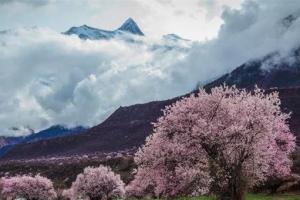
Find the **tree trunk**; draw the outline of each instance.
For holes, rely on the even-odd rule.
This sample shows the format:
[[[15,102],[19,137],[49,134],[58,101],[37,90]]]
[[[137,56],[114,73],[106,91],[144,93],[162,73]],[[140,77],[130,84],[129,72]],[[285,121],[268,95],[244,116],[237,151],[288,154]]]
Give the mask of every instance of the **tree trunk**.
[[[230,180],[229,181],[228,187],[220,196],[220,200],[245,200],[245,197],[246,183],[242,174],[241,170],[238,170],[234,172]]]
[[[245,190],[241,187],[237,185],[236,186],[232,185],[230,186],[232,187],[228,187],[228,191],[224,192],[220,195],[220,200],[245,200]]]

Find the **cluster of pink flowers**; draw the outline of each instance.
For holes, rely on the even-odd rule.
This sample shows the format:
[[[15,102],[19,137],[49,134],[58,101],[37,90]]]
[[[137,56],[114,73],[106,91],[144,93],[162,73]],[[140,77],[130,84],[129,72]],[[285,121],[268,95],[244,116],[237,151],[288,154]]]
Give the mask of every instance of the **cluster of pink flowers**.
[[[138,166],[136,177],[127,188],[128,194],[134,196],[143,196],[151,194],[159,197],[163,196],[168,197],[188,194],[193,195],[214,192],[221,196],[229,195],[230,199],[241,199],[245,189],[264,182],[269,176],[281,177],[290,174],[291,161],[289,156],[295,147],[295,137],[291,134],[288,125],[289,114],[282,113],[280,107],[280,100],[277,93],[266,94],[261,90],[257,88],[251,93],[234,87],[221,86],[213,89],[208,93],[204,90],[200,90],[198,94],[187,97],[166,108],[163,115],[155,125],[154,134],[148,137],[145,145],[136,153],[135,160]]]
[[[39,175],[34,176],[24,175],[22,176],[6,177],[0,179],[0,199],[11,200],[21,199],[32,200],[53,200],[58,199],[81,200],[106,200],[119,199],[125,197],[125,193],[124,184],[120,177],[120,175],[116,175],[109,167],[100,166],[96,168],[90,167],[85,168],[83,173],[79,174],[76,179],[72,184],[71,188],[67,190],[55,192],[52,181],[46,178]]]
[[[100,166],[96,168],[88,167],[84,169],[83,173],[79,174],[76,179],[72,184],[71,188],[63,192],[64,196],[72,200],[82,199],[97,200],[109,200],[114,199],[123,198],[125,194],[124,184],[119,175],[117,175],[108,167]]]
[[[10,200],[14,200],[19,198],[29,200],[52,200],[56,199],[57,195],[53,187],[52,181],[44,177],[38,175],[33,177],[31,176],[23,175],[25,176],[18,176],[7,178],[2,178],[0,182],[1,182],[1,195],[3,199]]]

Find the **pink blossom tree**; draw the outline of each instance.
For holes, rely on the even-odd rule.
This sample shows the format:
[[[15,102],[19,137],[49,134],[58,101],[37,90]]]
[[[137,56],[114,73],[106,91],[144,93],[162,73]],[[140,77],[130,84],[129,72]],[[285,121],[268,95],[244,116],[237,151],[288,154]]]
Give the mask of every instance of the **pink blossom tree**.
[[[85,168],[83,173],[79,174],[76,179],[72,184],[70,189],[64,192],[64,195],[68,197],[72,200],[82,199],[95,200],[110,200],[119,198],[123,198],[125,194],[124,184],[119,175],[117,175],[108,167],[102,166],[96,168],[90,167]]]
[[[240,200],[244,199],[244,193],[247,189],[264,182],[268,177],[273,176],[279,177],[286,176],[290,173],[290,167],[292,163],[289,156],[295,147],[295,137],[291,134],[287,122],[289,115],[281,112],[280,101],[277,91],[267,95],[261,90],[257,88],[251,93],[234,87],[222,86],[214,88],[208,93],[202,89],[197,94],[183,99],[166,108],[163,115],[155,125],[154,134],[147,138],[145,146],[137,152],[135,158],[138,168],[135,178],[126,189],[130,195],[140,196],[152,193],[158,196],[168,197],[181,195],[205,193],[209,191],[217,194],[220,199]]]
[[[7,178],[2,178],[1,181],[1,194],[4,199],[8,200],[12,200],[20,198],[23,198],[27,200],[52,200],[56,199],[57,196],[55,190],[54,190],[52,181],[47,178],[38,175],[33,177],[31,176],[23,175],[25,176],[18,176]]]

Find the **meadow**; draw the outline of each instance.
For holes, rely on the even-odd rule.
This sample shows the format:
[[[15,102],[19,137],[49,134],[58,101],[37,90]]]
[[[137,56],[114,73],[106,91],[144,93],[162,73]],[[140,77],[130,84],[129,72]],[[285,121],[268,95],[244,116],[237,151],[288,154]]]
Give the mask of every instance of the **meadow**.
[[[300,200],[300,194],[273,194],[275,195],[259,194],[250,193],[246,195],[246,200]],[[212,197],[199,197],[191,198],[183,197],[185,198],[180,198],[177,200],[216,200],[216,198]]]

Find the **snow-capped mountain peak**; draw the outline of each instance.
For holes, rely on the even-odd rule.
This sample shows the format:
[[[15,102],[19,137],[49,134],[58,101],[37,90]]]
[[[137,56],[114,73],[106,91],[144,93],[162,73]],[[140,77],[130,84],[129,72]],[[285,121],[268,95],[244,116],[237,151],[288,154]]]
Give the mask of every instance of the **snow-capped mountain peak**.
[[[144,34],[140,29],[137,24],[132,18],[128,18],[121,26],[121,27],[117,29],[123,31],[128,32],[134,34],[143,36]]]
[[[176,34],[173,33],[169,34],[163,35],[163,39],[168,40],[174,40],[175,41],[179,40],[186,41],[190,41],[188,39],[184,39]]]
[[[64,34],[69,35],[78,35],[79,38],[84,39],[89,39],[93,40],[102,39],[108,39],[112,38],[115,34],[114,31],[108,31],[95,28],[85,25],[81,25],[83,26],[75,27],[71,27],[68,31],[64,32]]]
[[[67,31],[63,33],[66,35],[77,35],[79,38],[84,39],[96,40],[103,39],[109,39],[113,38],[117,36],[124,35],[125,32],[130,34],[142,36],[144,35],[136,23],[132,18],[128,18],[122,25],[121,27],[114,31],[108,30],[104,30],[88,26],[89,25],[84,25],[77,27],[72,27]]]

